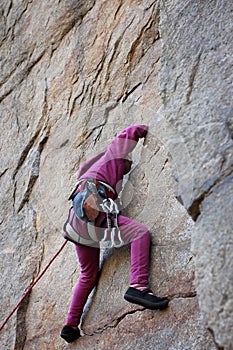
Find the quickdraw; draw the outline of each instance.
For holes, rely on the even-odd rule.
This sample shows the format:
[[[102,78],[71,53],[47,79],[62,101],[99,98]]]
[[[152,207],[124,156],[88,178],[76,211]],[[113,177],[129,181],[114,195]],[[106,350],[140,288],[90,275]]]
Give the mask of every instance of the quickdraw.
[[[124,245],[124,241],[122,239],[120,230],[118,224],[118,217],[119,211],[118,206],[116,202],[110,198],[108,198],[103,200],[103,201],[100,205],[102,209],[106,214],[107,222],[107,227],[104,232],[104,236],[102,240],[100,241],[101,245],[106,247],[107,244],[108,248],[111,241],[111,243],[110,248],[115,247],[120,247]],[[113,225],[112,222],[112,217],[113,219]],[[111,239],[109,240],[109,235]]]

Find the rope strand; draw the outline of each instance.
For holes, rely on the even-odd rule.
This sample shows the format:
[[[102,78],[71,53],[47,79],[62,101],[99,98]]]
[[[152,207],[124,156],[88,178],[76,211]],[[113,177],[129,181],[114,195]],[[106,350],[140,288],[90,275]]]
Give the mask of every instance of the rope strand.
[[[35,280],[28,288],[21,299],[20,300],[8,316],[4,321],[0,327],[0,331],[2,330],[8,321],[21,304],[23,301],[25,299],[32,289],[34,287],[44,274],[55,259],[57,257],[68,242],[67,239],[62,245],[60,248],[49,262],[44,269]]]

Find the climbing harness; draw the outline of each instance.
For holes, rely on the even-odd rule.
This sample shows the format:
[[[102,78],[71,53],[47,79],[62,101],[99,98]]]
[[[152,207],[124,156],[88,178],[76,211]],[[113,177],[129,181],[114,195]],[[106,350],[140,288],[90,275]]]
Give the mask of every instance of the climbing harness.
[[[44,274],[55,259],[60,253],[63,249],[67,243],[69,241],[65,241],[53,257],[45,267],[43,270],[35,280],[28,288],[22,297],[10,313],[4,321],[0,327],[0,331],[2,330],[11,317],[19,307],[27,296],[28,296],[32,289],[34,287]]]
[[[73,205],[70,209],[67,221],[64,224],[62,236],[66,239],[76,244],[80,244],[105,248],[120,247],[124,245],[118,224],[118,217],[119,211],[117,203],[110,196],[110,192],[113,196],[117,196],[115,190],[108,184],[102,181],[91,178],[88,178],[79,180],[69,198],[73,201]],[[95,196],[97,199],[99,209],[94,211],[99,213],[94,220],[90,220],[85,207],[86,203],[91,196]],[[95,227],[95,220],[101,211],[104,212],[107,220],[107,226],[104,230],[103,239],[99,238],[96,230],[102,227],[101,224]],[[84,237],[79,231],[78,224],[78,220],[82,220],[86,222],[86,228],[88,235]]]

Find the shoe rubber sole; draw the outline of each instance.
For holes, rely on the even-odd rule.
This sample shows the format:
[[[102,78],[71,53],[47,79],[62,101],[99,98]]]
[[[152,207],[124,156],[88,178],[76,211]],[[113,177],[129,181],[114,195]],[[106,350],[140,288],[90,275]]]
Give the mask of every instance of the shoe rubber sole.
[[[166,308],[167,308],[169,301],[170,300],[166,299],[160,301],[156,303],[150,301],[143,298],[138,297],[125,294],[124,297],[125,300],[132,303],[142,306],[148,309],[153,310],[159,309],[162,310]]]

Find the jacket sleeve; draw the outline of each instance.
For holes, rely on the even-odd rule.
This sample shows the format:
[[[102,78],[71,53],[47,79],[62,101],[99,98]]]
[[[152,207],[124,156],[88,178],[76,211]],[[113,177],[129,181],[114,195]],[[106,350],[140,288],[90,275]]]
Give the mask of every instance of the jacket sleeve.
[[[104,151],[100,153],[99,153],[86,161],[81,164],[78,170],[77,175],[77,179],[79,179],[91,166],[93,164],[101,158],[105,153],[105,151]]]
[[[108,147],[106,151],[106,152],[110,158],[114,157],[115,158],[127,158],[127,155],[131,152],[132,152],[140,138],[144,138],[146,135],[148,130],[148,126],[146,125],[135,125],[127,128],[122,131],[111,143]]]

